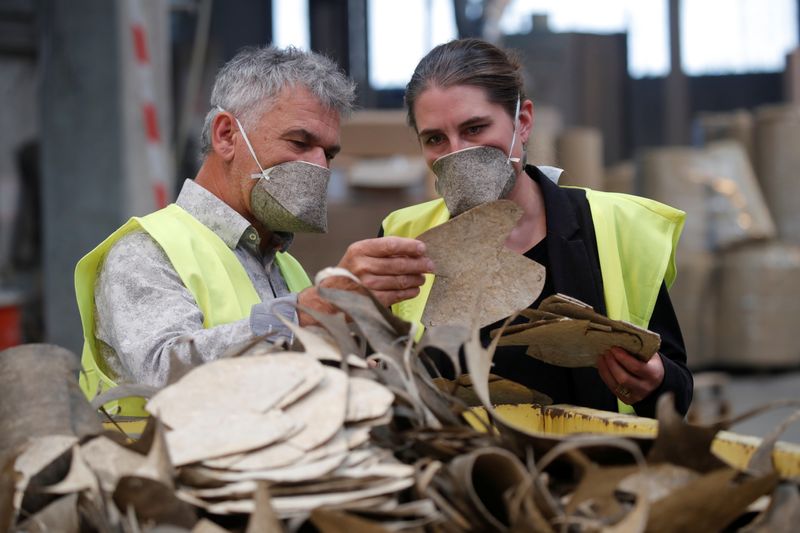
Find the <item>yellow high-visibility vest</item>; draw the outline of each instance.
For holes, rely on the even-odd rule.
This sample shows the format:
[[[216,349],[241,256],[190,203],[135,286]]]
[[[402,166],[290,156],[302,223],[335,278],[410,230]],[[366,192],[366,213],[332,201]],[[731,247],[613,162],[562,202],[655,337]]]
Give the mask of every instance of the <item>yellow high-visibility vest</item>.
[[[685,220],[684,212],[652,200],[631,195],[603,192],[586,189],[586,196],[590,207],[596,238],[608,318],[626,321],[647,328],[653,312],[662,281],[670,287],[676,276],[675,251]],[[442,198],[394,211],[383,220],[384,235],[390,235],[415,238],[425,231],[449,220],[450,216]],[[419,336],[424,328],[420,322],[435,276],[427,273],[426,278],[417,297],[393,304],[392,309],[398,317],[417,324]],[[620,412],[634,412],[631,407],[620,402]]]
[[[134,217],[80,260],[75,270],[75,288],[83,328],[84,342],[80,386],[89,399],[117,385],[108,364],[101,357],[95,336],[95,315],[94,288],[99,268],[110,249],[121,237],[137,229],[145,230],[164,250],[183,283],[192,294],[204,317],[203,328],[209,328],[243,319],[249,316],[253,305],[261,302],[250,279],[232,250],[215,233],[177,205],[173,204],[144,217]],[[291,292],[298,292],[311,285],[309,278],[297,260],[287,253],[276,253],[276,262]],[[145,400],[141,398],[129,398],[105,404],[110,413],[120,416],[147,416],[144,407]]]

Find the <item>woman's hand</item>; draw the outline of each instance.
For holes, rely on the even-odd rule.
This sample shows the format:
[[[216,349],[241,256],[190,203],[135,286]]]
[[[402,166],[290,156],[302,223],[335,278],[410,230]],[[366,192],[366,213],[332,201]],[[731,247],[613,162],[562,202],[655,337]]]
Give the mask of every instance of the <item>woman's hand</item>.
[[[660,386],[664,378],[664,368],[661,356],[657,353],[646,363],[633,356],[623,349],[614,347],[598,358],[597,367],[602,379],[615,396],[625,403],[631,405],[644,399]]]

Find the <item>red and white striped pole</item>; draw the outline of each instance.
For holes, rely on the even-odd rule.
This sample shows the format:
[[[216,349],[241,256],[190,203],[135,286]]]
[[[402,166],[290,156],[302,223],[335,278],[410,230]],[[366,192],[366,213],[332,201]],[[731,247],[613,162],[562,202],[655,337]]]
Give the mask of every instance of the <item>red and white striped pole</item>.
[[[166,141],[161,131],[155,88],[156,81],[150,51],[148,35],[143,14],[142,0],[122,0],[121,5],[127,7],[127,17],[135,64],[134,69],[134,93],[137,97],[141,113],[141,130],[145,138],[147,169],[151,183],[154,204],[157,209],[167,205],[168,201],[167,185],[170,181]]]

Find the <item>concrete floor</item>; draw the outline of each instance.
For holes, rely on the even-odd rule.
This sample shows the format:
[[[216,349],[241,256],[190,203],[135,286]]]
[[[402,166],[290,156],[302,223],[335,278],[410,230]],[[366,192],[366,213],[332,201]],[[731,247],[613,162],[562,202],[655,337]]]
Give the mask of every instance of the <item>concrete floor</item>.
[[[794,399],[800,404],[800,368],[787,371],[766,373],[750,373],[722,374],[728,381],[724,388],[724,394],[730,405],[732,414],[736,415],[752,408],[777,400]],[[768,434],[795,410],[800,409],[800,405],[794,408],[786,407],[769,411],[734,426],[731,430],[738,433],[762,437]],[[779,440],[800,444],[800,421],[789,426]],[[700,391],[696,396],[699,402],[705,402]],[[695,374],[697,380],[701,382],[703,373],[699,372]]]

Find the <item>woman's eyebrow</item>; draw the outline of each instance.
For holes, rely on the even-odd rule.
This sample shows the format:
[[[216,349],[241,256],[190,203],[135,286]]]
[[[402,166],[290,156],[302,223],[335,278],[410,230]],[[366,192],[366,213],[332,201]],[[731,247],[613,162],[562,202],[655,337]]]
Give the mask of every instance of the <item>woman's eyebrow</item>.
[[[486,115],[487,116],[474,116],[469,118],[462,122],[458,125],[459,129],[471,126],[475,124],[482,123],[490,120],[490,116]],[[418,137],[421,137],[441,132],[441,130],[436,128],[430,128],[422,130],[418,133]]]
[[[474,116],[466,120],[459,124],[459,128],[462,128],[474,125],[474,124],[481,123],[489,121],[492,117],[488,116]]]

